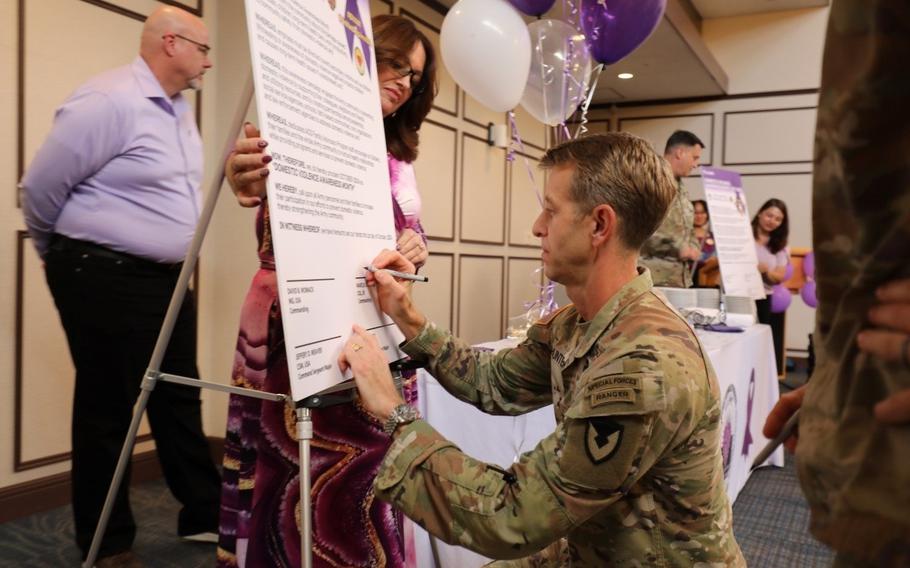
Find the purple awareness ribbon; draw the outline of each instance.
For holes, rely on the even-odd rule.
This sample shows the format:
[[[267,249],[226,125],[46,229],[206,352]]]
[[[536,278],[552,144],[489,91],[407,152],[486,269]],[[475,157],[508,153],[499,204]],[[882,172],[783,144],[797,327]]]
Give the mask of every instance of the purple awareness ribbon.
[[[748,456],[750,447],[753,442],[753,439],[751,433],[751,421],[754,398],[755,386],[755,371],[753,368],[750,378],[747,403],[747,409],[746,428],[742,451],[742,456]]]
[[[347,41],[351,57],[353,57],[355,43],[355,33],[347,26],[354,26],[362,35],[362,37],[366,37],[365,29],[358,5],[359,0],[347,0],[346,5],[343,25],[344,23]],[[356,37],[360,42],[366,69],[368,74],[371,75],[370,45],[360,37]],[[348,17],[349,15],[356,19],[356,22]]]

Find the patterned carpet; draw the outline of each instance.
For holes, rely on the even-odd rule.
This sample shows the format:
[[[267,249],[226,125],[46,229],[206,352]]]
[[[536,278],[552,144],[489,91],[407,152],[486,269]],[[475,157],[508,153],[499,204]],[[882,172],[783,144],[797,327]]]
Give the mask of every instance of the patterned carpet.
[[[788,459],[786,468],[765,468],[754,473],[734,506],[734,523],[735,533],[750,566],[797,567],[801,568],[831,566],[831,553],[813,541],[807,532],[808,514],[796,477],[792,461]],[[177,504],[161,480],[140,485],[132,493],[133,510],[137,512],[138,534],[134,549],[148,568],[201,568],[214,566],[214,545],[179,542],[175,535]],[[73,542],[73,531],[70,507],[65,507],[0,525],[0,567],[59,568],[79,565],[79,554]]]
[[[829,551],[814,541],[808,533],[808,511],[801,493],[792,458],[788,454],[785,468],[763,468],[753,473],[734,506],[734,529],[736,537],[750,566],[784,568],[804,568],[830,566],[833,556]],[[134,549],[147,568],[202,568],[215,566],[214,545],[182,542],[176,538],[176,520],[178,505],[161,480],[140,484],[131,493],[132,508],[137,517],[138,533]],[[74,543],[71,509],[67,506],[0,525],[0,568],[58,568],[79,565],[79,553]]]

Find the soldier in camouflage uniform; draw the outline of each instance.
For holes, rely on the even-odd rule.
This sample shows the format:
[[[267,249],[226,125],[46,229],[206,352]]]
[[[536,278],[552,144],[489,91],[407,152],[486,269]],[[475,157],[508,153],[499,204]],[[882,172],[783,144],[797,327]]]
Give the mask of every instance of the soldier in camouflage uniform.
[[[700,139],[691,132],[679,130],[673,133],[668,140],[665,148],[664,157],[669,163],[676,179],[677,190],[674,198],[661,225],[641,248],[641,265],[649,268],[655,286],[688,287],[693,286],[692,275],[692,263],[697,260],[700,254],[700,245],[694,231],[694,209],[687,191],[680,178],[688,175],[698,165],[704,145]]]
[[[745,566],[732,532],[731,509],[725,491],[719,443],[721,407],[716,377],[693,330],[652,287],[649,270],[636,268],[637,250],[658,224],[676,192],[668,165],[641,139],[627,134],[613,133],[571,141],[548,151],[542,164],[550,169],[543,210],[533,228],[541,239],[546,276],[565,285],[573,303],[534,325],[522,345],[493,354],[478,351],[427,321],[410,301],[406,286],[382,270],[369,278],[383,310],[390,315],[408,339],[402,348],[413,357],[428,359],[428,370],[455,396],[491,414],[522,414],[553,403],[558,428],[508,470],[468,457],[424,421],[407,419],[394,430],[394,439],[374,484],[377,497],[388,500],[438,538],[498,559],[517,559],[508,566]],[[357,326],[338,363],[352,370],[365,407],[384,421],[399,410],[402,399],[395,389],[376,339]],[[383,251],[374,265],[413,272],[413,267],[396,252]],[[548,554],[527,558],[548,546]]]
[[[910,5],[904,0],[837,0],[832,5],[825,51],[817,123],[813,205],[813,219],[818,300],[815,341],[818,362],[803,401],[797,459],[800,476],[812,513],[812,534],[839,552],[838,565],[910,566],[910,425],[897,426],[876,420],[872,410],[879,401],[910,388],[910,360],[887,360],[857,352],[857,337],[876,298],[875,289],[888,281],[910,277],[910,121],[905,117],[910,94]]]

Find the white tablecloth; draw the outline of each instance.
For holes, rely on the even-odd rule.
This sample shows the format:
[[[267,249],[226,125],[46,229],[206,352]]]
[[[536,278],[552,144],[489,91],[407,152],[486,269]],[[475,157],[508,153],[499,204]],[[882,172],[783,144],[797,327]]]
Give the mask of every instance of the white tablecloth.
[[[728,494],[732,503],[749,478],[751,461],[768,441],[760,434],[765,418],[778,399],[779,395],[771,332],[766,324],[748,327],[743,333],[720,333],[699,331],[698,335],[717,374],[723,405],[724,428],[723,445],[725,474]],[[555,429],[555,420],[550,406],[522,416],[508,417],[487,415],[449,395],[428,372],[418,371],[419,404],[422,415],[444,436],[457,444],[464,452],[475,458],[507,467],[516,460],[518,455],[534,448],[540,440]],[[467,568],[484,564],[488,559],[462,548],[449,546],[437,540],[436,544],[442,568]],[[428,535],[419,527],[415,527],[417,560],[420,568],[434,566]],[[783,466],[784,455],[780,448],[765,464]],[[506,346],[504,342],[489,344],[493,348]]]

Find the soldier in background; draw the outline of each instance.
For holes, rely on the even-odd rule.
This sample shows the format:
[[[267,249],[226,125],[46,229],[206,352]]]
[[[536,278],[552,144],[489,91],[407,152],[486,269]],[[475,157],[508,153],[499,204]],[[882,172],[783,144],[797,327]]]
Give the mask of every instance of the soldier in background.
[[[700,248],[698,240],[694,233],[694,210],[689,195],[681,181],[682,177],[688,176],[694,168],[698,167],[704,144],[696,135],[688,131],[678,130],[671,135],[665,146],[664,157],[670,165],[676,180],[676,192],[665,218],[660,226],[641,248],[641,265],[650,269],[654,286],[689,287],[693,285],[691,264],[700,257]]]
[[[815,336],[817,366],[807,387],[782,398],[766,422],[765,435],[776,435],[787,417],[802,404],[796,453],[800,479],[811,509],[810,529],[814,536],[837,551],[836,566],[909,566],[910,562],[910,440],[910,264],[910,143],[910,122],[903,113],[910,88],[906,66],[910,56],[910,10],[904,0],[836,0],[831,7],[818,109],[813,194],[813,225],[818,301]]]
[[[546,277],[564,284],[573,303],[534,325],[521,345],[494,354],[472,350],[467,344],[433,325],[411,302],[406,285],[382,270],[367,278],[383,311],[392,317],[407,339],[403,348],[411,357],[428,359],[428,369],[451,394],[489,413],[518,415],[553,403],[557,429],[507,470],[472,459],[419,418],[396,391],[376,338],[356,326],[338,361],[342,369],[351,368],[365,408],[384,422],[394,439],[374,483],[377,497],[389,501],[437,537],[496,559],[518,559],[504,565],[641,566],[746,565],[732,532],[731,508],[725,492],[719,443],[720,405],[717,379],[692,328],[653,290],[649,270],[637,267],[638,249],[660,223],[676,192],[669,166],[641,139],[621,132],[572,140],[548,151],[541,164],[550,170],[543,210],[532,228],[541,240]],[[414,267],[397,252],[383,251],[373,265],[413,273]],[[545,548],[557,549],[565,536],[562,561],[528,557]]]

